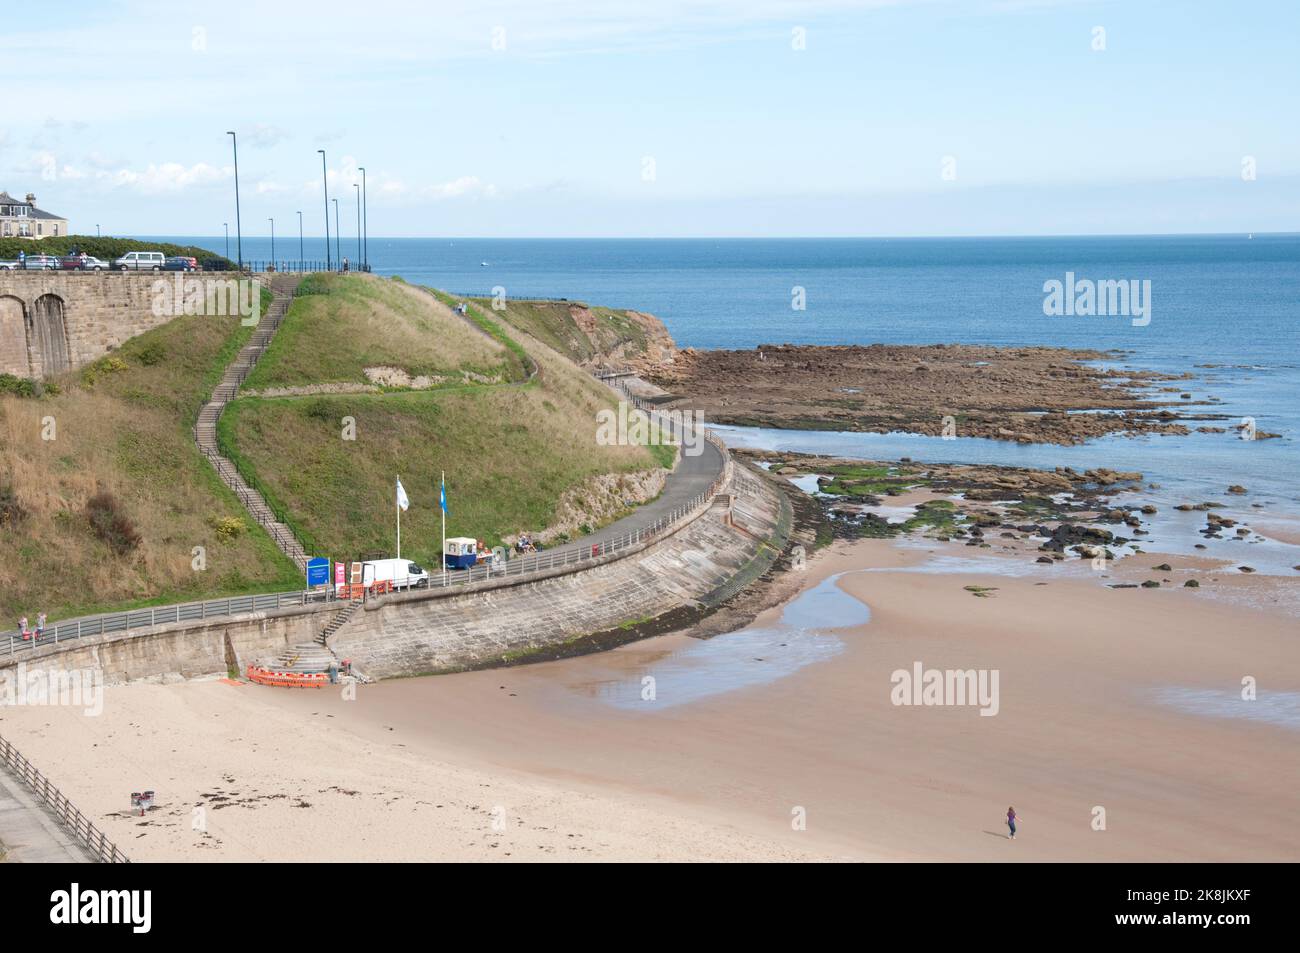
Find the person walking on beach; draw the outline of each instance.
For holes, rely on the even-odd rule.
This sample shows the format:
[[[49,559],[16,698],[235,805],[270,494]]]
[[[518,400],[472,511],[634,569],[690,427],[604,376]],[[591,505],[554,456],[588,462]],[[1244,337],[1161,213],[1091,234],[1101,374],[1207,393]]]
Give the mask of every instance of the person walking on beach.
[[[1014,807],[1008,807],[1006,822],[1009,829],[1009,839],[1015,839],[1017,829],[1016,825],[1017,821],[1017,816]]]

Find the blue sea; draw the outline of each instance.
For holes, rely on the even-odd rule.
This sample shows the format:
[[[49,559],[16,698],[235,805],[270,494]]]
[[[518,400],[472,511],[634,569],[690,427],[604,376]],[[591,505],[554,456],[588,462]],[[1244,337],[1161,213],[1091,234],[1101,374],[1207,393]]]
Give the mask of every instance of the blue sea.
[[[1236,505],[1300,515],[1300,432],[1295,421],[1300,395],[1300,234],[1240,235],[927,239],[700,239],[600,240],[578,239],[369,239],[369,257],[375,272],[464,294],[488,295],[498,285],[511,297],[559,297],[650,312],[663,320],[679,345],[700,348],[749,348],[768,343],[954,343],[1063,346],[1121,350],[1113,364],[1197,375],[1184,386],[1197,400],[1214,398],[1229,427],[1247,416],[1282,439],[1246,442],[1230,434],[1194,434],[1187,437],[1105,438],[1080,447],[1028,447],[980,439],[730,430],[730,440],[751,445],[889,459],[906,455],[918,460],[1136,469],[1161,485],[1169,503],[1187,498],[1221,499],[1228,483],[1245,484],[1252,494]],[[1150,323],[1136,327],[1128,317],[1046,316],[1043,283],[1069,274],[1077,279],[1150,281]],[[269,258],[269,240],[244,238],[244,259]],[[168,238],[222,251],[223,238]],[[323,241],[308,241],[305,255],[323,258]],[[297,253],[297,242],[280,239],[277,254]],[[356,243],[344,236],[341,251],[355,261]],[[796,289],[802,289],[806,308],[792,309]]]

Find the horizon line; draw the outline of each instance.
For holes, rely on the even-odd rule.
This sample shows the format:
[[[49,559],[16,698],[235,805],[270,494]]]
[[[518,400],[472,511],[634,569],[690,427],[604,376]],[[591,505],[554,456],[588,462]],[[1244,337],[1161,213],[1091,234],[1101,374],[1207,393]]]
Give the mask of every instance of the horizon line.
[[[779,241],[950,240],[1103,238],[1177,238],[1245,236],[1285,237],[1300,236],[1300,231],[1235,230],[1231,231],[1184,232],[1090,232],[1068,233],[1017,233],[905,235],[712,235],[704,236],[682,235],[622,236],[599,235],[581,236],[547,235],[485,236],[467,235],[374,235],[377,241],[409,240],[414,241]],[[180,238],[225,240],[224,235],[159,234],[93,236],[78,234],[62,236],[68,238],[114,238],[134,240],[158,240]],[[269,235],[259,233],[247,237],[257,240],[271,240]],[[325,240],[325,234],[307,236],[315,240]]]

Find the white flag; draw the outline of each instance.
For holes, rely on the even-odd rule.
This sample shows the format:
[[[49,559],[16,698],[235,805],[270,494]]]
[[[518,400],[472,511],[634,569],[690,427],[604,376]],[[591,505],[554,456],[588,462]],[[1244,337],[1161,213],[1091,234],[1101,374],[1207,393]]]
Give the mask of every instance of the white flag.
[[[406,511],[409,507],[409,500],[399,478],[398,477],[396,487],[396,501],[401,510]]]

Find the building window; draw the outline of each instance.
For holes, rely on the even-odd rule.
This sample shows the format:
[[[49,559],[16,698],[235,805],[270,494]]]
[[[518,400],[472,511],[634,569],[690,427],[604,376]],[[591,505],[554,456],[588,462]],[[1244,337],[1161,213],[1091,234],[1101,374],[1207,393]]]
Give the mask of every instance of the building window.
[[[53,231],[52,232],[52,236],[57,237],[59,233],[57,224],[52,226]]]

